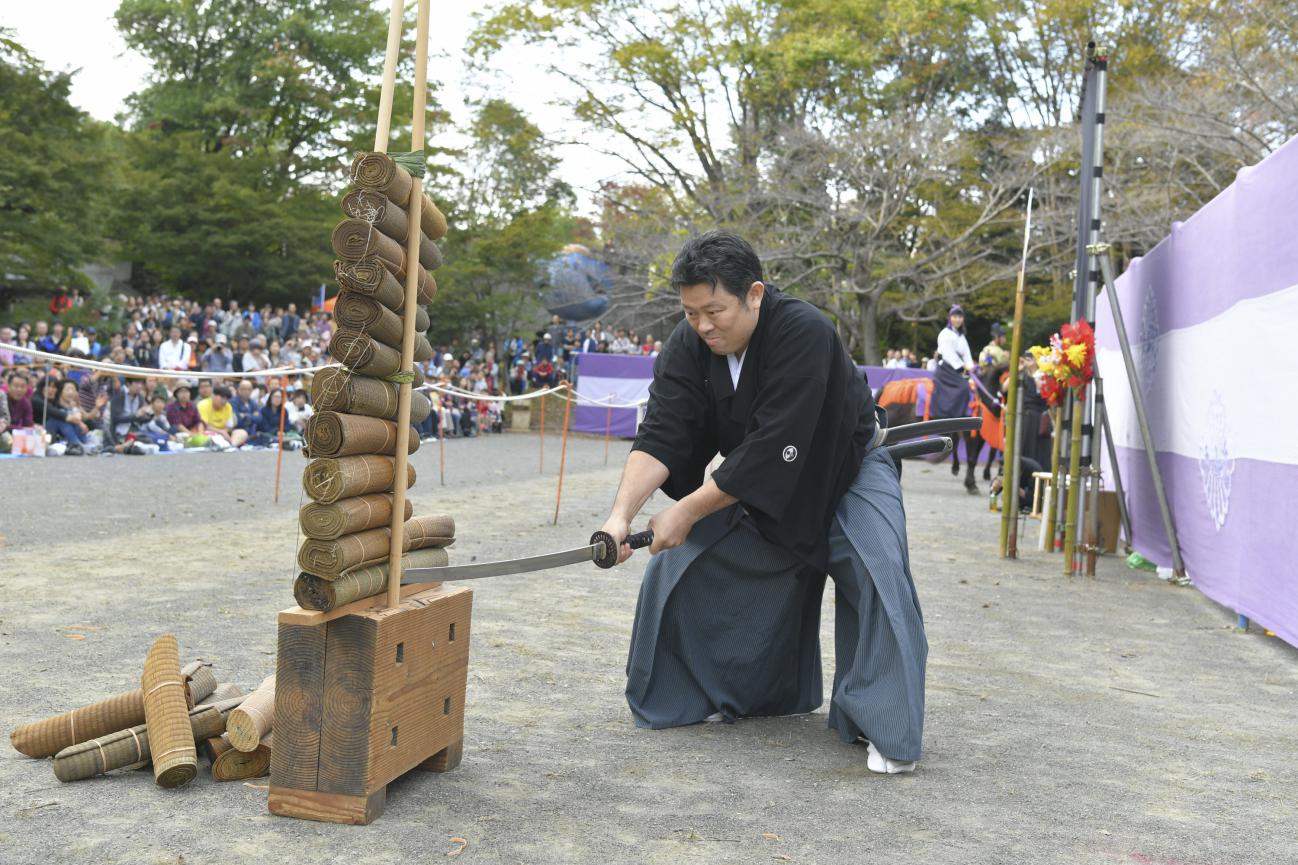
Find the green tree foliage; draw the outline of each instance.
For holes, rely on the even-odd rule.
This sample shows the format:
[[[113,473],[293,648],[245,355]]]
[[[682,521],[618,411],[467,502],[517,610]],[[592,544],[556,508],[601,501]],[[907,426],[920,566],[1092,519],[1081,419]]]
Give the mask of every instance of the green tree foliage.
[[[1172,219],[1185,217],[1231,180],[1239,166],[1259,159],[1297,130],[1294,0],[1157,0],[1136,4],[1114,0],[759,0],[663,4],[634,0],[516,0],[499,4],[481,20],[470,47],[484,61],[516,40],[549,48],[553,70],[573,87],[568,101],[578,117],[604,137],[617,137],[633,183],[608,190],[606,229],[616,248],[610,258],[640,269],[642,292],[652,294],[661,244],[646,243],[643,228],[663,215],[644,216],[643,191],[650,188],[671,207],[661,239],[720,223],[748,235],[770,263],[775,279],[830,311],[857,356],[877,359],[881,335],[928,346],[949,301],[958,297],[991,320],[1010,310],[1027,185],[1037,190],[1028,315],[1045,320],[1060,316],[1071,293],[1081,133],[1073,123],[1088,40],[1107,48],[1111,64],[1105,212],[1107,238],[1138,251],[1163,235]],[[631,230],[638,258],[613,235]]]
[[[86,281],[77,269],[105,249],[102,223],[113,173],[111,154],[106,150],[107,130],[72,106],[68,100],[70,75],[49,73],[4,31],[0,31],[0,292],[11,296],[18,291],[46,290]]]
[[[452,183],[447,212],[452,228],[444,242],[447,264],[435,274],[440,285],[429,338],[451,342],[469,333],[481,333],[498,342],[543,315],[539,282],[544,261],[573,239],[578,227],[571,214],[572,191],[556,177],[558,162],[539,130],[518,108],[497,99],[480,105],[470,128],[470,147],[464,155],[468,169]]]
[[[154,63],[148,84],[130,100],[126,180],[115,224],[128,256],[143,268],[142,281],[195,295],[271,301],[304,300],[319,284],[332,282],[328,233],[339,215],[335,196],[345,157],[358,146],[369,147],[385,29],[384,17],[366,0],[122,0],[115,19],[127,43]]]

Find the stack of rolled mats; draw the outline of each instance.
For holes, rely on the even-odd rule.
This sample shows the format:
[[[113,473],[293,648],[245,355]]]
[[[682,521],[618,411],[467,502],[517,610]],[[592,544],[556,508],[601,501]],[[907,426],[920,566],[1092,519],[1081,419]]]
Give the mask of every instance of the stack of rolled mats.
[[[418,261],[407,261],[408,205],[412,194],[423,194],[411,174],[385,153],[360,153],[351,165],[352,187],[341,200],[346,217],[334,229],[331,240],[336,255],[335,272],[341,290],[334,304],[335,333],[331,339],[331,355],[344,367],[325,370],[313,377],[311,398],[316,412],[307,424],[305,455],[311,460],[302,479],[311,502],[300,510],[303,537],[293,594],[302,608],[325,611],[384,592],[387,580],[396,460],[399,379],[412,373],[414,389],[424,383],[417,363],[432,358],[432,349],[425,334],[430,322],[423,305],[431,301],[437,288],[431,273],[443,262],[436,243],[447,231],[446,218],[426,194],[422,200]],[[448,516],[414,516],[408,501],[404,513],[404,567],[446,565],[445,547],[454,540],[454,523]],[[411,267],[418,273],[417,297],[413,370],[401,370],[405,283]],[[410,422],[419,425],[433,410],[428,396],[416,390],[411,395]],[[412,429],[407,453],[417,451],[420,436]],[[415,483],[415,470],[407,465],[407,488]]]
[[[53,773],[62,782],[82,780],[121,769],[152,767],[156,783],[163,788],[180,787],[195,779],[199,746],[226,733],[228,722],[245,700],[237,684],[218,683],[211,665],[200,660],[181,666],[176,638],[166,634],[157,639],[145,658],[138,687],[52,717],[19,726],[10,733],[14,749],[33,758],[53,757]]]

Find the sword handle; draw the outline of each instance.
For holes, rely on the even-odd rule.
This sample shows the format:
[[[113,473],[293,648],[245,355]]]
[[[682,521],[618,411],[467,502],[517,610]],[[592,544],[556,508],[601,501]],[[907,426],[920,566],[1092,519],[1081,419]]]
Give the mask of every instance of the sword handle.
[[[594,545],[598,544],[602,545],[602,552],[594,555],[593,560],[596,565],[605,569],[611,568],[617,564],[618,556],[618,547],[611,535],[602,531],[597,531],[591,537],[590,544]],[[653,538],[653,530],[647,530],[642,532],[631,534],[626,537],[624,542],[634,550],[646,547],[652,544]]]

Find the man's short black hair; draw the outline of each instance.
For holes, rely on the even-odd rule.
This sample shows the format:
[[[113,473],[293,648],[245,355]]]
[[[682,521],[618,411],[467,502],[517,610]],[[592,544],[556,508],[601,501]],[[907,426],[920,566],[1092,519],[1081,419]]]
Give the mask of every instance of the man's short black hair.
[[[213,395],[222,397],[228,401],[232,399],[232,391],[226,386],[223,385],[214,387],[212,391]]]
[[[719,286],[742,300],[754,282],[764,281],[761,262],[751,245],[735,233],[723,230],[712,230],[688,239],[674,260],[671,277],[672,287],[678,291],[683,287],[700,284],[710,285],[714,290]]]

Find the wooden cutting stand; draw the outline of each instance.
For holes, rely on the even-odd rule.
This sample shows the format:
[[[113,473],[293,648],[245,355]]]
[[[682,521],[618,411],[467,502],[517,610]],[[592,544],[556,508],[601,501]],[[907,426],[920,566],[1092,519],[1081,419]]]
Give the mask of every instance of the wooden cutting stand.
[[[360,601],[327,614],[295,608],[279,613],[275,713],[269,808],[272,814],[332,822],[368,824],[383,813],[387,783],[415,768],[442,773],[457,767],[462,754],[472,591],[466,588],[441,585],[408,595],[397,607],[384,607],[381,597]]]

